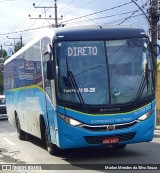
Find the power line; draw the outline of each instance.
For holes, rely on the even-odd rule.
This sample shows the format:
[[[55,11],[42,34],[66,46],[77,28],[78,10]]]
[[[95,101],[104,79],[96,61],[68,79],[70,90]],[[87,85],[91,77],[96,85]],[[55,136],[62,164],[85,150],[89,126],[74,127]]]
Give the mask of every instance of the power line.
[[[25,21],[23,22],[24,19],[22,20],[23,21],[18,24],[18,26],[15,28],[15,30],[20,26],[20,28],[19,29],[22,28],[26,22],[27,21],[28,17],[26,17]],[[32,6],[29,8],[28,12],[24,15],[27,16],[28,13],[29,13],[29,12],[32,9]],[[44,0],[41,1],[41,2],[39,3],[39,5],[42,3],[43,3]],[[35,9],[34,9],[30,12],[32,14]],[[37,3],[39,0],[37,0],[35,3]],[[23,23],[22,22],[23,22]],[[22,23],[22,24],[21,24]]]
[[[63,15],[66,15],[78,10],[94,2],[96,0],[93,0],[83,5],[76,9],[65,14]]]
[[[65,22],[70,23],[68,24],[72,23],[70,21],[74,21],[73,23],[83,22],[90,20],[97,20],[104,19],[108,17],[112,17],[124,14],[130,13],[132,12],[132,13],[136,11],[134,11],[128,12],[119,14],[115,14],[111,16],[111,15],[99,17],[99,18],[88,19],[81,21],[79,21],[75,22],[77,21],[76,20],[90,16],[104,12],[118,8],[120,8],[121,7],[129,4],[133,2],[129,2],[127,3],[126,3],[110,8],[103,10],[97,12],[82,16],[68,20],[64,21]],[[9,33],[0,34],[2,36],[12,34],[22,33],[32,31],[43,28],[48,27],[48,25],[46,26],[39,27],[30,29],[33,25],[34,25],[36,21],[29,27],[29,29],[23,30],[13,32]],[[62,8],[69,6],[69,4],[73,3],[76,0],[71,1],[68,5],[67,5]],[[141,15],[133,16],[135,14],[131,14],[133,15],[129,18],[133,17],[131,18],[136,17]],[[126,17],[125,19],[124,17],[123,20],[127,21]],[[117,19],[117,21],[120,20],[122,20],[122,17],[121,19]],[[135,10],[137,11],[139,10]],[[113,20],[112,22],[114,22]]]
[[[58,10],[59,11],[63,10],[64,8],[68,7],[72,4],[74,4],[72,3],[76,1],[77,0],[73,0],[65,6]]]
[[[97,12],[91,13],[90,14],[78,17],[65,21],[64,22],[64,23],[68,22],[79,19],[86,17],[92,16],[93,15],[101,13],[112,10],[118,8],[119,8],[126,5],[133,3],[131,2],[127,2],[129,3],[125,3],[114,7],[103,10]]]
[[[143,17],[144,18],[137,20],[139,21],[135,21],[129,25],[132,26],[139,26],[139,24],[143,22],[144,24],[144,21],[147,25],[147,21],[143,19],[145,18]]]
[[[116,25],[119,25],[119,21],[122,20],[126,19],[124,18],[126,17],[122,18],[118,18],[118,19],[107,22],[100,22],[95,24],[98,25],[112,25],[110,24],[114,25],[112,24]],[[82,27],[82,24],[85,26],[87,25],[88,27],[88,22],[87,24],[83,23],[85,24],[82,23],[84,21],[79,21],[75,22],[69,23],[69,25],[76,24],[80,23]],[[133,16],[133,18],[137,18],[138,17],[143,16],[143,14],[141,14]]]
[[[28,18],[26,18],[24,22],[24,19],[20,21],[16,28],[15,27],[15,32],[19,27],[19,30],[23,27],[26,22]],[[31,6],[26,14],[28,14],[32,7],[33,6]],[[3,42],[6,38],[5,37],[0,41]],[[40,5],[44,0],[43,0],[38,4]],[[36,2],[40,1],[41,0],[36,0]],[[33,9],[31,13],[33,13],[34,10]],[[12,33],[14,34],[14,32]],[[2,35],[1,33],[0,35]],[[12,35],[14,36],[16,35]],[[22,22],[23,22],[23,23],[22,24]]]
[[[106,19],[106,18],[115,17],[115,16],[120,16],[126,14],[132,13],[136,11],[124,12],[124,13],[114,14],[114,15],[102,16],[102,17],[92,18],[90,19],[89,18],[85,20],[81,20],[76,22],[72,22],[68,24],[72,24],[72,23],[75,24],[75,23],[79,23],[79,22],[86,22],[90,20],[93,20],[94,21],[94,20],[101,20],[101,19]],[[124,17],[123,19],[125,19]],[[137,11],[137,10],[136,10]]]
[[[46,25],[48,26],[36,27],[38,28],[27,29],[25,30],[12,32],[8,33],[0,34],[0,36],[3,35],[3,36],[6,35],[14,34],[19,33],[31,31],[45,28],[49,27],[51,25]]]
[[[0,36],[4,36],[7,35],[20,33],[25,32],[32,31],[45,28],[49,27],[51,25],[48,25],[44,26],[35,28],[29,29],[18,31],[6,33],[0,34]],[[133,16],[136,17],[141,15],[136,15],[138,16]],[[117,19],[118,21],[121,19]],[[80,20],[80,22],[81,22],[81,21]],[[106,24],[107,24],[107,23],[106,22]]]
[[[61,16],[61,18],[58,18],[57,11],[57,7],[58,9],[57,4],[57,0],[54,0],[54,7],[52,6],[46,6],[48,7],[44,6],[39,7],[41,6],[35,6],[35,3],[33,4],[34,8],[43,8],[44,9],[45,17],[42,18],[40,14],[39,17],[40,18],[29,18],[32,19],[43,19],[47,20],[47,21],[51,19],[53,20],[54,18],[55,22],[55,27],[56,27],[60,26],[58,24],[58,20],[61,20],[62,18],[64,16]],[[51,18],[51,14],[48,19],[47,17],[46,14],[46,9],[51,9],[49,8],[54,8],[55,10],[55,17],[53,18]],[[31,17],[31,15],[28,16]]]
[[[140,6],[139,5],[135,0],[131,0],[137,7],[138,5],[139,10],[141,10],[141,11],[144,15],[148,21],[149,25],[150,24],[150,20],[148,16],[146,14],[142,8],[143,6],[142,7]]]
[[[101,23],[105,25],[108,24],[113,24],[118,25],[118,24],[120,20],[124,20],[126,17],[122,18],[119,18],[115,20],[113,20],[109,22]],[[140,16],[144,16],[141,14],[137,15],[131,17],[133,18],[134,17],[135,18]]]
[[[145,6],[147,5],[147,1],[146,3],[141,6],[141,7],[138,5],[139,9],[135,11],[129,16],[127,17],[121,22],[118,24],[120,25],[126,21],[130,18],[137,12],[140,10],[143,11],[143,15],[144,13],[144,11],[140,8]],[[131,1],[135,3],[135,1],[133,0]],[[148,16],[147,19],[148,20],[149,20]],[[137,4],[137,3],[136,2],[136,4]],[[145,16],[146,18],[146,15]],[[150,24],[150,21],[149,22]]]
[[[29,29],[35,24],[37,20],[35,20],[32,24],[28,29]],[[50,9],[51,8],[46,8],[45,12],[42,13],[41,16]],[[50,6],[51,6],[55,3],[54,2],[49,5]],[[51,24],[46,18],[45,18],[48,23]],[[39,5],[40,5],[40,4],[39,3]],[[44,25],[44,22],[43,23]]]
[[[139,11],[140,10],[135,10],[137,11],[134,11],[131,15],[126,18],[121,22],[118,24],[120,25],[133,16],[135,13]]]

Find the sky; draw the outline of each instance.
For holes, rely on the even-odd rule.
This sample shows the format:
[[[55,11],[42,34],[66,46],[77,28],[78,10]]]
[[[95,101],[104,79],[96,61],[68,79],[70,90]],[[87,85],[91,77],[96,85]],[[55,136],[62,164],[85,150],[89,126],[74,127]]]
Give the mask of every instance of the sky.
[[[57,0],[58,18],[59,18],[58,23],[60,24],[64,24],[67,26],[76,26],[89,25],[123,25],[139,27],[144,28],[147,33],[149,28],[147,20],[141,10],[139,10],[138,6],[130,0]],[[0,43],[6,51],[14,47],[12,46],[4,46],[7,45],[14,44],[14,39],[10,38],[18,38],[22,37],[24,44],[28,43],[30,41],[35,37],[47,27],[52,24],[54,24],[54,8],[34,8],[33,3],[35,3],[35,7],[54,7],[55,0],[0,0]],[[150,0],[134,0],[142,7],[143,11],[147,14],[147,10],[149,7]],[[30,19],[33,18],[39,18],[39,14],[43,18],[49,18],[50,14],[52,19]],[[20,40],[15,39],[15,43]],[[39,29],[43,27],[45,28]]]

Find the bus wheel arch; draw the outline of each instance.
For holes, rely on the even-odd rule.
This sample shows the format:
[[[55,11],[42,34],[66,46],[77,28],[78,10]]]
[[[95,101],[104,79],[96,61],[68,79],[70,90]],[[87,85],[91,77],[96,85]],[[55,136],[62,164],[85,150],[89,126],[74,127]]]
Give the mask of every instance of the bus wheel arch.
[[[22,130],[21,129],[20,121],[16,110],[15,113],[15,123],[18,135],[18,138],[21,140],[26,140],[27,138],[27,133]]]
[[[56,145],[51,142],[51,138],[49,134],[47,133],[49,133],[46,127],[47,127],[44,119],[42,115],[40,115],[40,124],[41,134],[41,138],[44,143],[46,148],[49,153],[49,154],[54,155],[58,155],[60,151],[60,148],[56,146]]]
[[[42,115],[40,115],[40,129],[41,139],[45,144],[45,135],[46,127],[44,119]]]

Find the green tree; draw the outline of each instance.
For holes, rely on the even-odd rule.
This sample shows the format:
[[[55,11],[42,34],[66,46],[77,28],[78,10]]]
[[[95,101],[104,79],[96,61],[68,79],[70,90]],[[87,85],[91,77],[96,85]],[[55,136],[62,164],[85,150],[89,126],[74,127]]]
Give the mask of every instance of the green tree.
[[[2,58],[3,56],[3,58],[7,56],[7,52],[6,51],[2,49],[1,51],[0,49],[0,58]]]
[[[14,51],[16,52],[21,49],[24,45],[25,44],[21,43],[21,41],[20,41],[16,43]]]

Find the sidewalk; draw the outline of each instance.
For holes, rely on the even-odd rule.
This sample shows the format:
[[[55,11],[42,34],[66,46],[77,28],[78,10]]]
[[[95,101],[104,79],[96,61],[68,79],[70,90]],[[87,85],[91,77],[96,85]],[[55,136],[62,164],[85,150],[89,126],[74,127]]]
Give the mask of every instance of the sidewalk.
[[[154,130],[154,134],[159,135],[160,137],[160,130]]]
[[[155,129],[160,130],[160,110],[156,110],[156,125]]]
[[[154,130],[153,142],[159,143],[160,145],[160,130]]]

